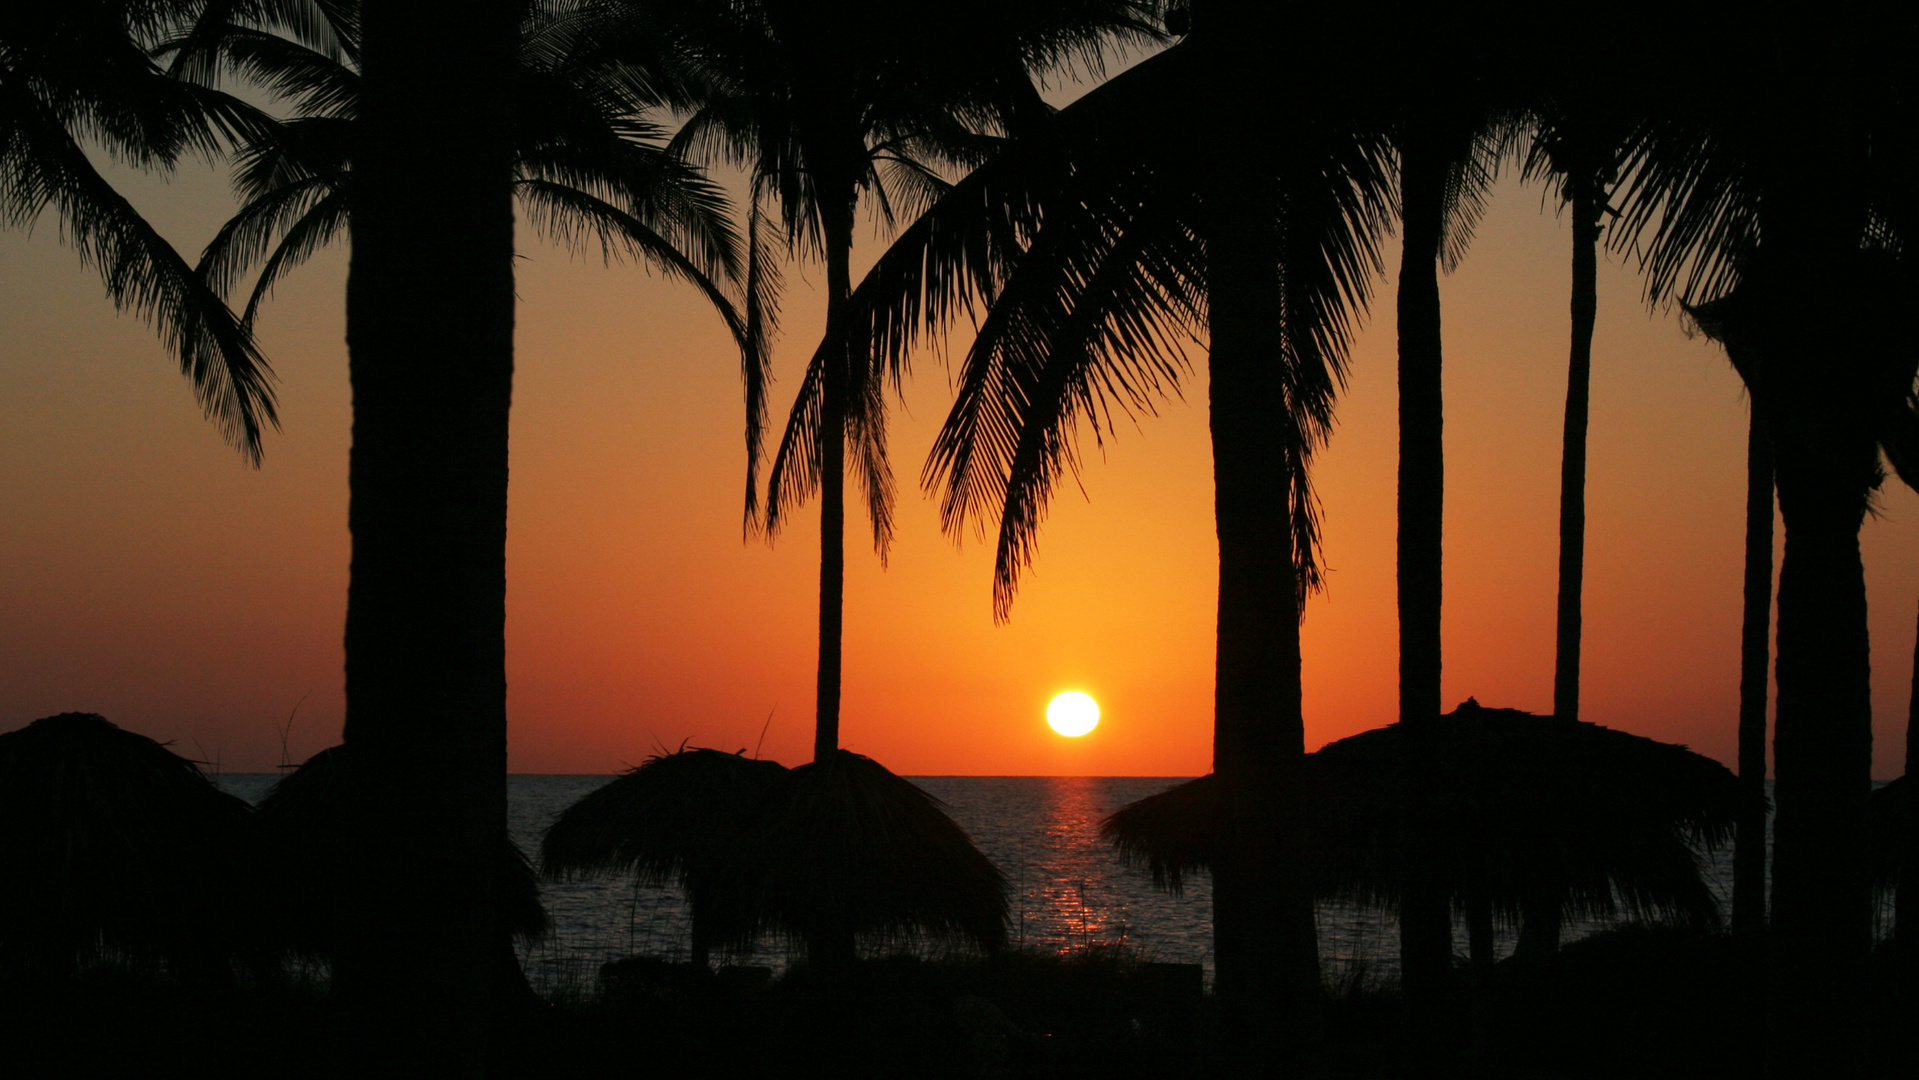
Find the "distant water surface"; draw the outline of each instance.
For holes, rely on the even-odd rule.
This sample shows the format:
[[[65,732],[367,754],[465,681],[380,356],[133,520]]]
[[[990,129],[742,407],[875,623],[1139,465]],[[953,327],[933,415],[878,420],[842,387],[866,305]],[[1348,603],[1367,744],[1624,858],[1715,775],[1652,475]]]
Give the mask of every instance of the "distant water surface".
[[[912,780],[944,803],[954,818],[1006,875],[1012,887],[1013,938],[1023,948],[1058,953],[1118,946],[1151,960],[1202,964],[1211,980],[1211,882],[1202,874],[1188,879],[1182,896],[1156,891],[1144,871],[1125,866],[1097,834],[1099,821],[1124,805],[1167,789],[1185,778],[1093,777],[917,777]],[[531,980],[541,988],[590,982],[600,963],[634,954],[685,959],[690,930],[684,901],[676,887],[638,887],[629,880],[600,878],[542,884],[543,896],[554,930],[523,955]],[[1329,981],[1384,979],[1397,974],[1397,933],[1392,914],[1324,903],[1318,917],[1322,966]],[[509,776],[509,825],[520,848],[536,858],[541,834],[568,806],[614,778],[606,775],[515,775]],[[225,789],[257,803],[278,777],[274,774],[226,774],[217,779]],[[1702,866],[1723,902],[1730,889],[1730,851]],[[784,967],[788,957],[778,941],[734,961]],[[1595,924],[1568,926],[1568,938],[1602,928]],[[1509,927],[1500,942],[1502,956],[1513,946]],[[1465,949],[1464,925],[1455,929],[1456,949]]]

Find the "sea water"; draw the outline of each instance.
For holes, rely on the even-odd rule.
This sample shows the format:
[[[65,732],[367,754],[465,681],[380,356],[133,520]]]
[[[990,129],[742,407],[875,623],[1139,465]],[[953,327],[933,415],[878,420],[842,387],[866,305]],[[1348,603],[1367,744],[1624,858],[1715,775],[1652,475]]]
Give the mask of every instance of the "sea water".
[[[1112,949],[1157,962],[1200,964],[1211,978],[1211,889],[1206,874],[1190,875],[1181,895],[1155,890],[1145,870],[1126,865],[1098,835],[1099,822],[1120,807],[1183,782],[1183,778],[1099,777],[910,777],[940,801],[1010,881],[1012,939],[1020,948],[1058,954]],[[542,883],[542,897],[553,926],[546,938],[524,947],[523,962],[535,987],[589,986],[600,964],[635,955],[684,960],[690,951],[687,906],[678,890],[606,877]],[[1323,972],[1330,983],[1368,984],[1397,977],[1397,929],[1392,912],[1327,902],[1317,909]],[[519,775],[509,776],[509,824],[516,843],[536,861],[540,837],[568,806],[614,778],[606,775]],[[277,779],[277,774],[228,774],[217,778],[225,789],[256,803]],[[1702,860],[1702,871],[1724,906],[1730,893],[1730,849]],[[730,957],[729,961],[783,969],[791,957],[781,942],[765,941],[754,952]],[[1603,929],[1605,923],[1579,923],[1566,927],[1568,939]],[[1515,944],[1511,927],[1502,927],[1497,947],[1503,957]],[[1464,924],[1455,929],[1455,947],[1464,950]]]

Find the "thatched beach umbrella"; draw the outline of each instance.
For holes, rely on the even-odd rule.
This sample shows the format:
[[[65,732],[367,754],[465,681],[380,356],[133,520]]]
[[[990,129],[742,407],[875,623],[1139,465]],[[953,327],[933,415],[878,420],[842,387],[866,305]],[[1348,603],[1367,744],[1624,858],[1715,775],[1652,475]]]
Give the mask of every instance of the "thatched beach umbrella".
[[[1505,709],[1487,709],[1470,700],[1422,735],[1396,724],[1340,740],[1307,757],[1305,806],[1318,893],[1381,906],[1396,903],[1409,859],[1410,821],[1424,822],[1419,837],[1442,846],[1434,855],[1474,928],[1474,952],[1489,950],[1491,913],[1525,914],[1522,941],[1530,951],[1550,951],[1563,918],[1628,914],[1701,924],[1718,920],[1717,904],[1699,874],[1694,845],[1713,848],[1729,841],[1743,794],[1729,769],[1688,749],[1589,724]],[[1122,809],[1104,824],[1103,833],[1161,884],[1177,888],[1183,875],[1213,865],[1220,823],[1216,783],[1205,776]],[[1441,778],[1436,802],[1390,784],[1409,758]]]
[[[357,829],[350,817],[355,800],[353,786],[361,781],[349,747],[337,746],[320,751],[275,784],[256,810],[275,876],[276,904],[287,946],[311,956],[330,959],[335,953],[341,931],[338,914],[347,908]],[[501,964],[511,966],[511,982],[526,988],[511,939],[536,940],[549,926],[534,871],[510,837],[501,835],[497,855],[503,932],[497,941]]]
[[[788,781],[788,771],[778,763],[710,749],[699,748],[654,756],[569,807],[545,834],[541,847],[542,872],[551,878],[603,873],[629,874],[648,885],[679,884],[687,896],[692,918],[692,962],[705,967],[712,949],[747,945],[756,936],[762,921],[754,905],[760,888],[751,868],[726,868],[725,860],[750,857],[740,842],[751,820]]]
[[[96,714],[64,713],[0,735],[0,952],[10,961],[57,971],[70,971],[81,956],[97,948],[139,959],[159,959],[203,973],[218,974],[255,944],[249,918],[260,865],[252,815],[245,801],[216,789],[195,764],[147,737],[124,730]]]
[[[853,961],[858,943],[880,946],[920,941],[992,951],[1004,946],[1009,909],[1006,880],[932,796],[863,755],[837,749],[816,761],[792,769],[788,782],[769,801],[745,839],[761,866],[761,908],[766,925],[803,940],[814,966],[842,966]]]

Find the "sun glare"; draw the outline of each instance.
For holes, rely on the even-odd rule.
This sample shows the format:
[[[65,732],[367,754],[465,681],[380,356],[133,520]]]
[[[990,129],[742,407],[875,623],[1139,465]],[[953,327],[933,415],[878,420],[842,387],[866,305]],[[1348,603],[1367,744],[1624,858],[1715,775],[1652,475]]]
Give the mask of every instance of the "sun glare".
[[[1056,696],[1047,707],[1047,722],[1059,734],[1073,737],[1082,736],[1092,731],[1099,723],[1100,711],[1098,705],[1089,695],[1078,691],[1067,691]]]

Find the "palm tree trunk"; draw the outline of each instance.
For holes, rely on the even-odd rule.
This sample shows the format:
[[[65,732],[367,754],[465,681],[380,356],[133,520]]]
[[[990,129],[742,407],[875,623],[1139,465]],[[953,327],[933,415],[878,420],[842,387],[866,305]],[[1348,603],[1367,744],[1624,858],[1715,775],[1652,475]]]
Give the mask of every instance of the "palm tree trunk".
[[[819,641],[814,766],[826,767],[839,753],[844,587],[845,451],[848,384],[848,313],[852,291],[849,273],[855,189],[848,182],[842,201],[823,200],[823,238],[826,246],[828,306],[822,345],[821,416],[819,431],[821,470],[821,546],[818,627]],[[851,926],[835,922],[816,926],[804,937],[808,958],[814,969],[842,975],[856,959],[856,938]],[[833,191],[833,186],[817,179],[822,191]]]
[[[1899,984],[1909,1003],[1919,1002],[1919,789],[1915,789],[1915,765],[1919,765],[1919,638],[1915,638],[1913,692],[1909,704],[1903,775],[1904,798],[1897,823],[1899,848],[1894,913],[1894,946]],[[1919,1034],[1909,1034],[1907,1049],[1913,1049],[1919,1040]]]
[[[1302,467],[1301,432],[1288,404],[1278,265],[1282,239],[1275,221],[1278,130],[1261,58],[1244,54],[1251,43],[1271,40],[1239,23],[1263,24],[1271,14],[1245,9],[1204,8],[1195,18],[1196,40],[1217,51],[1215,92],[1224,103],[1214,115],[1254,135],[1249,141],[1213,131],[1204,141],[1209,310],[1209,415],[1213,449],[1219,567],[1216,660],[1214,769],[1223,784],[1231,839],[1229,864],[1215,869],[1215,944],[1225,1074],[1278,1070],[1301,1077],[1324,1073],[1316,924],[1299,807],[1305,748],[1301,698],[1298,575],[1291,543],[1291,468]],[[1231,23],[1207,20],[1231,14]]]
[[[1563,434],[1559,535],[1559,562],[1554,689],[1554,715],[1563,719],[1579,720],[1587,441],[1592,340],[1596,318],[1596,256],[1599,234],[1599,194],[1597,181],[1588,170],[1576,167],[1568,178],[1573,216],[1573,240],[1570,361]]]
[[[499,1068],[504,986],[496,948],[505,937],[498,890],[498,846],[506,828],[505,545],[514,306],[510,118],[517,7],[509,2],[368,2],[364,14],[364,89],[358,122],[347,324],[354,409],[349,518],[353,547],[346,630],[346,741],[368,770],[354,809],[356,867],[334,983],[355,1022],[361,1071],[373,1075],[490,1075]]]
[[[1438,263],[1446,178],[1445,161],[1434,140],[1416,132],[1400,145],[1403,246],[1398,290],[1399,420],[1397,575],[1399,621],[1400,721],[1411,735],[1432,730],[1440,719],[1443,490],[1443,394]],[[1399,915],[1402,977],[1407,1007],[1408,1067],[1419,1076],[1443,1070],[1449,1026],[1446,1019],[1452,954],[1450,904],[1427,815],[1414,814],[1402,827],[1404,874]],[[1419,764],[1426,758],[1415,739],[1399,782],[1410,806],[1431,805],[1432,799],[1420,797],[1439,781]]]
[[[1777,676],[1779,697],[1773,738],[1776,803],[1771,936],[1773,1071],[1783,1077],[1858,1075],[1864,1070],[1860,1005],[1870,942],[1870,880],[1865,845],[1871,757],[1870,661],[1865,587],[1858,538],[1867,492],[1852,476],[1836,476],[1823,456],[1781,449],[1777,461],[1779,498],[1787,533],[1780,579]]]
[[[851,225],[849,212],[843,231],[835,220],[827,227],[828,303],[826,338],[821,348],[830,351],[821,380],[820,458],[821,462],[821,542],[818,625],[819,651],[816,687],[816,730],[814,762],[829,760],[839,747],[845,556],[844,550],[845,432],[847,384],[845,313],[851,297],[850,270]]]
[[[1739,815],[1735,838],[1731,929],[1750,940],[1765,923],[1766,833],[1767,803],[1765,789],[1773,556],[1774,496],[1772,449],[1755,406],[1749,425],[1745,566],[1741,658],[1740,708],[1738,732],[1738,773],[1747,800]]]

